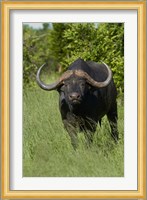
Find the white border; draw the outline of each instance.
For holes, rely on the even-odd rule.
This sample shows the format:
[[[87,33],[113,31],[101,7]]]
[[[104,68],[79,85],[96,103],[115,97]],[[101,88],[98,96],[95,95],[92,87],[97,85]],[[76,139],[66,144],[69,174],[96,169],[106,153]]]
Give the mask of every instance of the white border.
[[[11,10],[10,15],[10,83],[11,81],[10,88],[10,139],[11,143],[10,148],[10,189],[13,190],[137,190],[137,11],[133,10],[30,10]],[[23,70],[22,61],[22,23],[26,22],[120,22],[125,23],[125,154],[124,161],[125,177],[107,178],[47,178],[49,177],[23,178],[22,175],[22,119],[23,115],[22,110],[22,74]]]

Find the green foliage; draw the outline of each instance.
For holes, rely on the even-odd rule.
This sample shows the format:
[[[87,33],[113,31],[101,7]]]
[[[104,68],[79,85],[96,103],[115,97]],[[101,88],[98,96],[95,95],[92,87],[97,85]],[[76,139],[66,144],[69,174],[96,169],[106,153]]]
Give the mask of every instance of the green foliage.
[[[70,141],[70,138],[64,128],[62,122],[58,107],[58,96],[57,92],[53,91],[49,92],[49,93],[38,88],[28,89],[28,88],[24,90],[24,95],[23,108],[24,112],[23,123],[23,176],[35,177],[39,176],[40,177],[88,177],[120,177],[124,176],[124,145],[123,106],[119,103],[118,110],[118,127],[120,140],[119,140],[118,144],[115,144],[110,134],[110,128],[107,120],[105,117],[102,121],[102,125],[100,128],[98,124],[97,130],[94,136],[94,141],[93,145],[89,148],[87,148],[85,138],[82,132],[78,133],[79,144],[78,149],[74,151]]]
[[[97,59],[101,60],[108,64],[111,68],[113,72],[114,78],[114,80],[118,89],[122,91],[123,91],[124,87],[124,43],[124,24],[122,23],[113,23],[109,24],[105,23],[100,25],[97,31],[97,35],[96,38],[98,38],[96,46],[97,46],[97,55],[98,55]]]
[[[51,52],[53,57],[55,61],[61,64],[62,63],[60,63],[64,56],[65,58],[66,56],[66,52],[64,50],[65,45],[66,47],[66,42],[63,38],[64,31],[67,29],[68,25],[69,24],[61,23],[54,23],[53,26],[53,30],[51,31],[50,40],[51,43],[50,44]]]
[[[34,85],[35,77],[36,79],[36,74],[38,67],[45,63],[48,64],[45,66],[51,65],[52,61],[50,55],[50,50],[49,46],[50,44],[49,39],[50,31],[51,30],[47,29],[47,24],[44,24],[44,29],[40,30],[35,30],[26,25],[24,25],[23,30],[23,74],[24,86],[29,85]]]
[[[62,64],[66,67],[79,57],[83,58],[85,60],[93,60],[93,43],[95,38],[95,34],[96,28],[95,30],[94,24],[90,23],[76,23],[74,24],[70,24],[68,28],[64,31],[64,33],[63,37],[66,42],[66,46],[64,46],[64,51],[68,52],[67,53],[67,56],[62,59]]]
[[[75,60],[80,57],[85,60],[92,60],[96,62],[100,62],[102,61],[109,65],[113,72],[116,85],[119,92],[123,94],[124,86],[124,23],[102,23],[98,24],[90,23],[53,23],[53,29],[49,29],[48,23],[43,23],[43,30],[34,30],[28,27],[29,26],[24,26],[24,81],[25,85],[34,81],[37,69],[44,63],[47,63],[48,68],[55,71],[61,72],[67,69],[69,65]]]

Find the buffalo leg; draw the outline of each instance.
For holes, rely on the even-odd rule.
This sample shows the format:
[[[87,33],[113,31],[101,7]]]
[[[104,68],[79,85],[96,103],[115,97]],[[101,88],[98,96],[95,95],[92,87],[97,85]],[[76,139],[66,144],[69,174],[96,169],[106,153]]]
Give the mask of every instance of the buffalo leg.
[[[78,145],[78,142],[77,133],[74,126],[73,126],[66,121],[68,120],[63,120],[64,126],[68,133],[70,137],[71,141],[71,143],[74,149],[76,150]]]
[[[87,130],[87,131],[84,132],[85,137],[87,142],[87,145],[90,147],[91,146],[93,142],[93,138],[94,134],[93,132]]]
[[[117,142],[119,138],[118,135],[117,120],[118,119],[117,112],[117,104],[115,103],[108,113],[107,116],[110,124],[111,130],[111,134],[113,138],[115,141],[116,142]]]
[[[95,122],[91,120],[86,120],[85,122],[85,126],[83,127],[84,131],[85,137],[88,143],[88,147],[89,146],[93,143],[94,132],[96,131],[96,126],[97,126],[96,122]]]

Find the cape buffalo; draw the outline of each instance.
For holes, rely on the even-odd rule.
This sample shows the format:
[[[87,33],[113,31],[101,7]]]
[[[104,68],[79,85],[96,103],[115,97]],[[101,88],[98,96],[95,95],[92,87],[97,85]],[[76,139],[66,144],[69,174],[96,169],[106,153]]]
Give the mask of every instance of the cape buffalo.
[[[78,147],[77,146],[77,130],[83,131],[87,140],[90,144],[93,140],[93,135],[96,130],[97,123],[99,122],[101,126],[101,120],[104,115],[107,115],[108,119],[111,129],[111,135],[116,142],[118,140],[117,119],[117,105],[116,100],[117,94],[115,85],[112,77],[112,73],[109,67],[105,63],[99,64],[95,62],[91,61],[84,61],[83,59],[79,58],[70,65],[67,71],[63,73],[59,79],[55,83],[49,84],[43,83],[40,79],[40,73],[44,65],[41,66],[38,71],[36,77],[38,85],[43,89],[48,91],[55,90],[59,91],[59,105],[60,111],[64,125],[71,138],[71,142],[74,148]]]

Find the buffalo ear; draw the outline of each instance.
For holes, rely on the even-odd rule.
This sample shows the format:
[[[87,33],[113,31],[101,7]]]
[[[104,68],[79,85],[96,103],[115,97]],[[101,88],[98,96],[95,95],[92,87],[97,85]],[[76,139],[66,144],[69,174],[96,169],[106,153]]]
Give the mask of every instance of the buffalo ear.
[[[60,86],[57,88],[57,90],[59,93],[64,91],[64,84]]]

